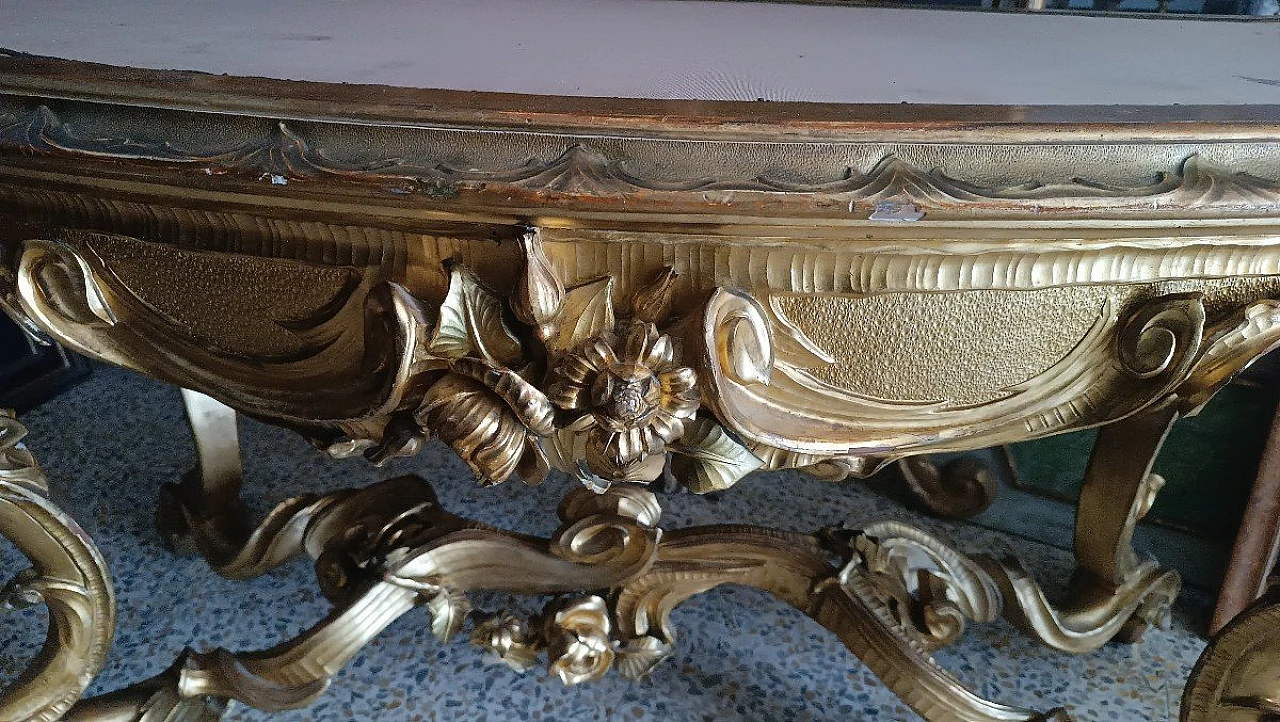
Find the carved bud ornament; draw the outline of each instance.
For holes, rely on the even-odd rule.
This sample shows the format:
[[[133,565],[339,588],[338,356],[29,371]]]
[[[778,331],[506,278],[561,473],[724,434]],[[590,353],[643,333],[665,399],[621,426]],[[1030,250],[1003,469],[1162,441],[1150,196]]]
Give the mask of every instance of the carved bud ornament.
[[[711,418],[698,416],[701,402],[695,369],[682,364],[679,345],[665,330],[677,274],[669,267],[632,296],[619,314],[612,277],[606,276],[565,290],[534,231],[521,238],[526,262],[508,306],[464,268],[452,268],[450,286],[432,333],[420,341],[414,364],[417,371],[445,371],[426,391],[413,417],[418,427],[450,444],[484,483],[499,483],[516,474],[529,483],[539,483],[552,466],[571,473],[592,490],[602,491],[615,481],[650,483],[662,474],[671,452],[682,457],[677,465],[691,488],[698,493],[726,488],[762,463]],[[528,328],[528,333],[515,333],[505,319],[507,310]]]

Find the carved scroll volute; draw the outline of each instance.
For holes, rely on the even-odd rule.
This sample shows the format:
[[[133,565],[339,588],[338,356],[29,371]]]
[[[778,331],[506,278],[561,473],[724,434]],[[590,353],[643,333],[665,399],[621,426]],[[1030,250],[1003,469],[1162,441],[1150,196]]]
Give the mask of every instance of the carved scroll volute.
[[[121,358],[110,345],[99,342],[91,335],[76,333],[73,326],[113,326],[117,321],[109,295],[86,260],[63,244],[41,240],[31,240],[24,245],[17,276],[17,292],[22,312],[43,329],[51,331],[64,343],[82,353],[114,363],[129,366],[128,359]]]
[[[575,488],[560,507],[563,523],[548,543],[508,535],[477,525],[450,531],[412,547],[414,536],[400,534],[389,548],[384,580],[413,587],[437,587],[459,594],[482,589],[511,591],[526,594],[553,594],[578,589],[606,589],[645,571],[653,563],[662,534],[656,525],[661,510],[653,493],[639,487],[613,487],[599,495],[584,488]]]
[[[737,387],[767,386],[772,378],[774,359],[774,344],[767,314],[758,301],[742,290],[720,288],[714,291],[704,309],[701,319],[690,329],[695,335],[689,344],[702,349],[700,370],[710,381],[702,392],[707,401],[727,425],[740,433],[746,431],[750,442],[770,443],[760,419],[749,420],[742,417],[732,405],[732,400],[725,390]],[[777,441],[772,446],[785,447],[785,442]]]
[[[1178,392],[1183,405],[1184,415],[1196,412],[1238,373],[1259,357],[1280,346],[1280,301],[1267,299],[1250,305],[1215,326],[1206,333],[1205,348],[1192,369],[1186,382]]]
[[[773,346],[771,332],[764,311],[756,300],[744,293],[718,288],[708,305],[706,321],[711,326],[703,326],[706,337],[714,340],[714,357],[709,360],[720,373],[741,385],[768,384],[773,367]]]
[[[1239,309],[1206,329],[1203,303],[1195,293],[1168,298],[1145,308],[1131,319],[1118,337],[1118,354],[1125,370],[1139,380],[1157,377],[1177,382],[1176,393],[1181,415],[1193,415],[1237,374],[1258,358],[1280,346],[1280,300],[1266,299]]]
[[[1181,294],[1162,298],[1143,306],[1127,320],[1117,336],[1116,353],[1123,371],[1134,379],[1145,381],[1153,379],[1183,379],[1200,349],[1205,323],[1205,310],[1200,294]]]
[[[0,533],[33,563],[0,591],[0,609],[11,609],[42,603],[48,606],[50,628],[47,640],[37,658],[21,676],[0,693],[0,719],[48,722],[62,719],[104,664],[114,631],[115,615],[114,597],[105,562],[84,531],[46,498],[44,477],[29,452],[18,445],[26,431],[9,412],[0,412]]]
[[[192,389],[201,390],[238,409],[292,423],[343,428],[363,426],[380,428],[408,391],[413,350],[424,323],[422,310],[404,289],[363,272],[278,259],[234,259],[226,254],[171,249],[121,236],[65,231],[63,241],[29,240],[23,245],[16,281],[19,310],[45,332],[76,351]],[[144,268],[158,257],[170,264],[154,273],[216,272],[229,284],[239,284],[242,298],[229,288],[228,299],[207,299],[195,294],[174,310],[175,301],[151,287]],[[306,301],[265,293],[254,287],[258,274],[271,279],[323,279],[323,288],[307,289]],[[182,314],[194,312],[204,323],[198,330]]]

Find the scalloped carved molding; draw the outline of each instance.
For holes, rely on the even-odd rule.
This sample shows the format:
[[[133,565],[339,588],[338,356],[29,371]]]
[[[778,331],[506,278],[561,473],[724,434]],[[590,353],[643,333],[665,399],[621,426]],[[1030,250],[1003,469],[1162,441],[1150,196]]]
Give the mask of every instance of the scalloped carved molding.
[[[1263,211],[1280,205],[1280,182],[1244,170],[1225,167],[1191,151],[1172,167],[1135,169],[1126,182],[1087,176],[1051,180],[1034,173],[1001,185],[961,178],[903,159],[888,144],[868,167],[807,165],[776,174],[764,165],[752,175],[679,178],[668,168],[629,160],[624,147],[611,142],[607,151],[590,138],[566,138],[558,151],[542,157],[514,156],[505,166],[488,159],[457,160],[456,144],[435,157],[420,154],[345,161],[341,136],[331,146],[310,136],[323,133],[304,122],[278,120],[252,131],[258,136],[212,150],[184,148],[180,141],[152,141],[154,129],[143,126],[135,136],[99,137],[86,135],[44,103],[0,113],[0,147],[24,153],[58,153],[84,157],[147,161],[179,165],[204,175],[240,174],[279,184],[321,177],[378,185],[391,194],[420,194],[446,200],[464,193],[515,187],[548,196],[620,197],[643,191],[653,194],[698,195],[707,200],[736,193],[808,196],[822,206],[866,205],[868,213],[877,201],[893,199],[928,209],[962,209],[975,212],[1022,211],[1037,214],[1100,212],[1154,212],[1203,209]],[[699,171],[686,160],[681,175]],[[1099,173],[1114,174],[1114,168],[1100,166]],[[544,146],[530,152],[547,154]]]

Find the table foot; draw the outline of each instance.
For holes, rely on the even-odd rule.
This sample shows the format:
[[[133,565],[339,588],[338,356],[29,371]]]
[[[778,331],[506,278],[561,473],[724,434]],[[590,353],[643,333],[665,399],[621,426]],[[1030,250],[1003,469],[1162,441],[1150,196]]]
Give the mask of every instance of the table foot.
[[[897,465],[905,487],[915,501],[931,514],[945,518],[966,519],[977,515],[989,508],[997,496],[999,483],[995,471],[975,456],[964,456],[941,463],[935,455],[925,454],[901,459]]]

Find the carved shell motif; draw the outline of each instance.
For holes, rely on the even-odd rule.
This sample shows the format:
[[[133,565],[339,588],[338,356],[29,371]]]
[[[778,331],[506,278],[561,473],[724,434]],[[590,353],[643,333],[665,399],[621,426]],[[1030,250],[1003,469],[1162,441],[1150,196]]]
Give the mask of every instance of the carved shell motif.
[[[452,268],[450,286],[432,333],[421,344],[415,363],[420,371],[444,371],[426,390],[414,417],[417,426],[450,444],[484,483],[498,483],[516,474],[529,483],[540,482],[552,466],[573,474],[588,487],[601,492],[615,481],[650,483],[663,473],[672,452],[681,458],[671,466],[698,493],[727,488],[763,463],[711,418],[698,416],[701,405],[696,371],[681,363],[679,345],[664,331],[677,274],[667,267],[619,312],[612,278],[606,276],[566,290],[543,252],[536,230],[521,239],[526,262],[508,309],[528,330],[518,334],[508,325],[503,300],[464,268]]]

